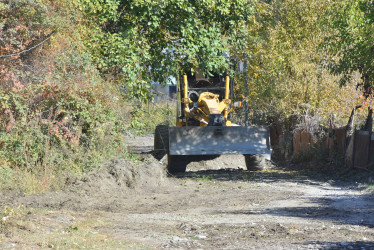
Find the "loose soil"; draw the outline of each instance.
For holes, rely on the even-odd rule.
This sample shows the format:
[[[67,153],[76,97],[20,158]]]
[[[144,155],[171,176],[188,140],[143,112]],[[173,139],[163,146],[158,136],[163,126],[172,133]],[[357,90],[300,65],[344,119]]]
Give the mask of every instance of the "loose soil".
[[[202,160],[190,163],[186,173],[167,177],[165,169],[165,158],[158,162],[149,154],[136,154],[139,159],[138,163],[121,159],[108,162],[101,168],[80,179],[68,179],[65,190],[37,195],[26,195],[21,192],[11,191],[0,193],[0,215],[2,220],[0,230],[0,249],[77,248],[104,249],[158,249],[162,248],[181,249],[374,249],[374,194],[368,189],[360,186],[353,178],[332,173],[307,171],[300,167],[291,169],[273,165],[261,172],[250,172],[243,169],[245,165],[243,156],[223,156],[209,160]],[[130,149],[136,147],[136,153],[147,152],[153,143],[152,136],[147,135],[142,137],[133,137]]]

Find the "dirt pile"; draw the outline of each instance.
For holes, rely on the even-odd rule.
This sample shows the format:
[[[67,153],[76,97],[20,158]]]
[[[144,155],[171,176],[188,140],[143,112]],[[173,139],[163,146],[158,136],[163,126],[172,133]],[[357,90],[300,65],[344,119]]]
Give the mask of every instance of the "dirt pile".
[[[167,180],[164,168],[155,160],[150,157],[145,160],[143,164],[134,163],[123,159],[113,160],[107,163],[98,170],[91,173],[82,178],[71,181],[73,187],[82,191],[87,195],[95,195],[100,194],[104,196],[111,195],[118,193],[134,193],[134,191],[152,191],[158,187],[165,184]]]
[[[187,171],[199,171],[210,170],[233,169],[247,169],[244,155],[220,155],[218,156],[196,156],[190,157],[190,161],[191,160],[187,166]],[[266,160],[261,166],[265,169],[275,168],[272,162]]]
[[[122,159],[113,160],[105,164],[99,169],[88,174],[82,178],[68,179],[65,190],[37,195],[29,195],[31,196],[19,195],[17,198],[11,197],[17,204],[21,204],[27,207],[84,210],[93,210],[116,211],[121,210],[125,204],[126,198],[132,195],[145,192],[150,193],[155,191],[160,187],[168,183],[164,169],[157,161],[149,157],[141,164]]]
[[[245,169],[246,167],[245,163],[244,156],[240,155],[234,155],[236,156],[228,155],[221,155],[219,156],[203,157],[199,157],[195,156],[187,166],[187,171],[196,171],[209,170],[230,169]]]

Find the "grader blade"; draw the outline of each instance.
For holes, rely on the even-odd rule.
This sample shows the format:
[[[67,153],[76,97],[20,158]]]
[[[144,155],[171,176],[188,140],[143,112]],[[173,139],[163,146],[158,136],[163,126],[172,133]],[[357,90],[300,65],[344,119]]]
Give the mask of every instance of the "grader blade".
[[[267,126],[252,126],[248,127],[234,126],[230,127],[208,126],[206,127],[169,127],[169,155],[210,155],[233,154],[260,154],[270,156],[269,134]]]

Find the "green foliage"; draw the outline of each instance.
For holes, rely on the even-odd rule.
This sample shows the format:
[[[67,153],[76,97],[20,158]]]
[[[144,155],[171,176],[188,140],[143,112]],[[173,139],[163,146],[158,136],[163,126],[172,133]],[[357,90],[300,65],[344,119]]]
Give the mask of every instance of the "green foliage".
[[[10,53],[23,50],[27,48],[41,36],[48,34],[52,31],[53,27],[48,21],[47,16],[47,6],[37,1],[31,0],[5,0],[0,3],[0,27],[2,31],[1,50],[0,48],[1,54]]]
[[[366,95],[370,93],[373,80],[373,6],[370,1],[317,1],[285,0],[281,1],[213,0],[196,1],[190,0],[170,0],[162,1],[140,0],[123,1],[115,0],[63,0],[59,1],[41,0],[3,0],[0,4],[0,55],[15,53],[29,48],[43,40],[53,31],[57,31],[46,44],[21,55],[0,60],[0,189],[11,186],[9,179],[24,183],[32,183],[31,191],[50,188],[59,181],[54,177],[65,171],[79,173],[95,167],[108,158],[126,155],[122,137],[124,130],[129,128],[138,133],[153,132],[154,127],[161,123],[174,123],[175,104],[151,105],[152,96],[150,90],[150,81],[167,82],[167,78],[192,67],[204,72],[228,72],[229,61],[221,55],[225,52],[230,52],[231,56],[241,58],[246,55],[248,62],[248,75],[235,75],[237,86],[235,93],[236,99],[244,99],[247,94],[250,108],[256,111],[263,120],[281,120],[293,115],[315,114],[321,116],[324,123],[334,113],[343,125],[353,106],[364,100],[355,88],[355,72],[359,72]],[[339,79],[346,85],[340,89],[335,86]],[[244,77],[248,77],[248,86],[243,85]],[[31,173],[28,177],[23,177],[22,173]],[[21,188],[27,189],[27,184],[22,184]]]
[[[295,115],[301,116],[308,112],[312,114],[317,114],[322,118],[321,122],[326,124],[331,114],[335,113],[340,120],[338,124],[343,125],[352,107],[359,101],[360,92],[355,89],[354,84],[349,83],[341,90],[337,85],[338,77],[330,73],[326,66],[325,60],[331,56],[327,50],[320,50],[320,45],[331,33],[332,27],[328,30],[322,28],[322,18],[329,14],[332,3],[328,1],[310,1],[287,0],[283,1],[259,1],[255,6],[256,11],[252,16],[248,28],[247,50],[239,50],[239,53],[246,54],[248,62],[248,94],[243,83],[243,76],[237,80],[236,98],[243,100],[246,94],[248,98],[249,107],[256,112],[265,114],[271,120],[283,120]]]
[[[355,72],[359,72],[361,79],[361,85],[366,97],[371,94],[374,83],[373,63],[374,53],[374,40],[373,36],[374,28],[374,6],[371,1],[361,0],[356,0],[352,1],[334,1],[334,4],[330,10],[330,15],[325,21],[326,28],[331,27],[335,30],[326,40],[323,47],[326,48],[335,55],[330,62],[330,68],[333,73],[341,76],[340,81],[342,86],[353,79]]]
[[[8,166],[4,164],[5,163],[1,161],[0,164],[0,190],[2,190],[12,186],[14,178],[14,173],[12,169]]]
[[[156,104],[152,104],[146,105],[141,103],[132,105],[131,118],[130,126],[133,131],[137,134],[153,133],[157,125],[162,124],[174,126],[176,118],[176,103],[172,102],[166,102],[168,103]]]
[[[93,88],[88,86],[77,90],[70,86],[63,86],[45,83],[32,85],[16,91],[10,90],[0,90],[1,107],[0,113],[5,118],[0,126],[0,156],[9,166],[28,169],[33,172],[39,167],[64,168],[68,167],[87,170],[98,164],[103,155],[116,151],[124,155],[123,140],[122,132],[124,128],[124,122],[114,108],[119,104],[114,101],[109,106],[107,99],[97,93],[103,90],[97,87]],[[68,166],[67,162],[72,165]]]
[[[245,33],[245,23],[249,20],[250,14],[253,8],[251,3],[243,0],[231,1],[217,1],[213,0],[199,1],[184,0],[152,1],[143,1],[135,0],[122,2],[118,1],[106,1],[80,0],[81,5],[87,16],[92,21],[93,31],[87,34],[88,39],[86,44],[91,50],[94,60],[103,73],[122,73],[127,80],[126,85],[133,85],[138,86],[139,82],[154,80],[165,83],[168,75],[176,75],[181,69],[196,66],[205,72],[228,70],[228,63],[222,55],[229,50],[233,43],[239,43],[243,40],[238,39],[238,33]]]
[[[2,40],[1,54],[13,53],[29,48],[53,30],[58,30],[51,40],[42,47],[17,57],[1,59],[0,74],[0,163],[0,188],[20,188],[29,192],[35,192],[57,188],[64,183],[67,175],[78,174],[98,166],[109,157],[127,157],[123,139],[123,131],[126,125],[127,117],[125,113],[126,106],[121,100],[117,87],[111,86],[101,79],[91,61],[91,56],[85,46],[81,35],[90,28],[80,24],[83,20],[79,12],[75,9],[76,3],[67,0],[56,3],[49,1],[16,0],[1,2],[1,29],[6,38]]]

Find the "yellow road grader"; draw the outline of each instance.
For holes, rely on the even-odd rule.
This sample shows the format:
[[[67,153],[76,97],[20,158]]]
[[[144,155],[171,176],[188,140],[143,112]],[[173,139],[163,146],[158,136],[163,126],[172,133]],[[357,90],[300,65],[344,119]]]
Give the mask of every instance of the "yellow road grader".
[[[168,126],[160,125],[156,127],[154,141],[154,150],[156,158],[160,159],[167,154],[168,161],[168,170],[170,173],[185,172],[187,164],[196,156],[218,156],[224,154],[241,154],[245,156],[246,166],[248,170],[257,170],[262,169],[258,162],[258,156],[270,159],[269,133],[267,126],[240,126],[232,124],[230,119],[232,110],[237,103],[233,103],[233,86],[234,82],[229,76],[216,74],[207,77],[200,73],[189,73],[181,75],[177,85],[177,113],[176,126]]]

